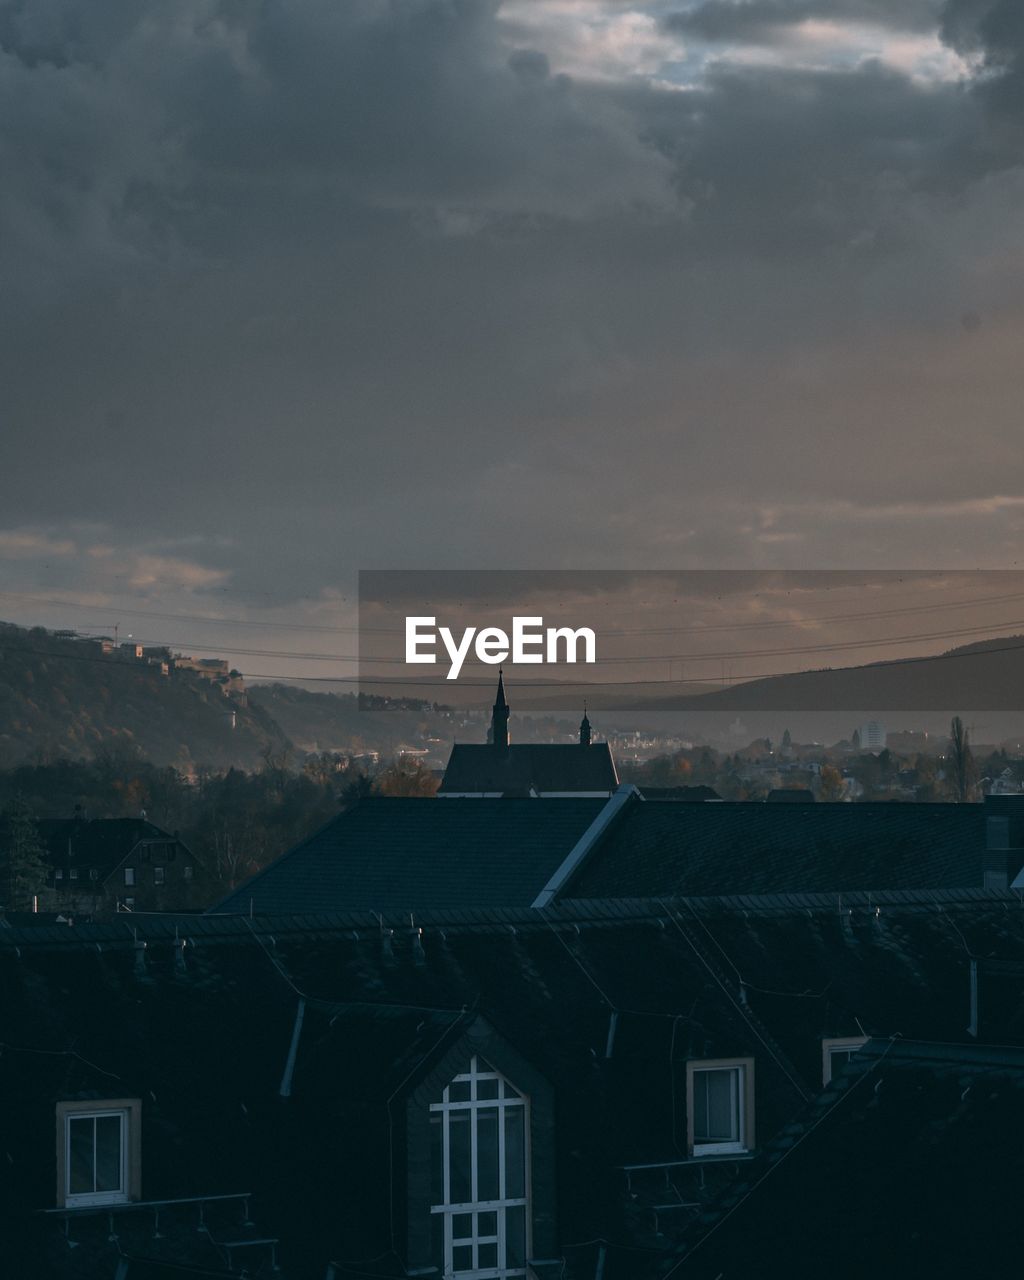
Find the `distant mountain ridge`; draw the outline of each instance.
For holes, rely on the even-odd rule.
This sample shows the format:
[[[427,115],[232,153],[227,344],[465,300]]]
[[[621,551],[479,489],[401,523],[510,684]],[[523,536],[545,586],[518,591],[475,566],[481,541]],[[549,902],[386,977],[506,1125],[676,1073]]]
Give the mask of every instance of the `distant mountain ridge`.
[[[886,660],[860,666],[831,668],[765,677],[694,696],[660,698],[657,705],[666,709],[713,711],[779,711],[864,710],[934,712],[961,709],[976,711],[1024,711],[1024,636],[1015,635],[974,642],[937,655]]]

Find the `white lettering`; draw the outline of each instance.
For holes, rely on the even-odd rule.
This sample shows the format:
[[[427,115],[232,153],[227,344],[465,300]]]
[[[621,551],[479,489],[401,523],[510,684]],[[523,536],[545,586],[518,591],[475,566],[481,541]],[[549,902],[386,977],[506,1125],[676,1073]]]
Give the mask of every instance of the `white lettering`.
[[[510,659],[514,664],[565,663],[574,664],[580,661],[591,664],[596,663],[596,634],[591,628],[543,628],[543,618],[538,616],[513,616],[512,641],[500,627],[466,628],[456,642],[455,633],[448,627],[436,628],[436,618],[432,616],[410,616],[405,618],[405,662],[411,664],[435,664],[438,660],[436,649],[438,638],[442,641],[450,662],[447,680],[457,679],[471,650],[475,649],[476,660],[487,665],[497,665]],[[564,658],[559,658],[560,644],[564,646]]]
[[[476,653],[478,660],[487,664],[496,665],[507,660],[509,651],[509,640],[507,634],[498,627],[488,627],[480,630],[476,642]]]
[[[468,628],[464,631],[461,643],[455,646],[452,630],[443,626],[440,630],[440,634],[451,660],[451,665],[447,677],[449,681],[457,678],[470,648],[476,628]]]
[[[570,628],[547,628],[547,662],[554,664],[558,662],[558,641],[563,638],[566,643],[566,662],[572,664],[577,663],[577,644],[582,637],[585,645],[585,653],[584,662],[592,664],[596,661],[596,639],[594,631],[588,628],[581,628],[575,631]]]
[[[420,653],[420,646],[426,644],[433,644],[436,640],[436,635],[432,632],[428,634],[420,634],[420,627],[433,626],[436,621],[435,617],[417,616],[406,618],[406,654],[405,661],[410,664],[417,663],[436,664],[436,656],[433,652],[429,653]]]
[[[544,639],[542,632],[532,633],[526,629],[532,627],[539,628],[543,627],[543,618],[513,616],[513,638],[512,659],[513,663],[543,663],[543,652],[527,652],[527,646],[542,648]]]

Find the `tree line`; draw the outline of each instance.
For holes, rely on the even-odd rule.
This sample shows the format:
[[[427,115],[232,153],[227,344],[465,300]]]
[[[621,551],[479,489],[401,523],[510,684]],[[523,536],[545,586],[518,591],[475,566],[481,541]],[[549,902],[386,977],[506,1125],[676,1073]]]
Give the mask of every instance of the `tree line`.
[[[287,751],[266,751],[261,769],[198,770],[193,776],[151,764],[124,750],[101,751],[95,758],[23,765],[0,771],[0,906],[10,910],[31,910],[33,895],[45,903],[48,891],[46,854],[35,823],[42,818],[144,818],[179,838],[199,860],[204,888],[212,903],[361,798],[370,795],[433,795],[439,780],[418,762],[392,761],[372,774],[341,756],[319,755],[308,758],[300,769],[293,767]]]

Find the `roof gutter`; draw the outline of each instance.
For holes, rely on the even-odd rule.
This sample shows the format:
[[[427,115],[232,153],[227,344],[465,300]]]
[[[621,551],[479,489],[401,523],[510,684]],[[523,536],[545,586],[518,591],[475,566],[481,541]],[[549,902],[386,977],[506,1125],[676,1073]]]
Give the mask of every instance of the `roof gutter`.
[[[633,784],[621,783],[554,873],[531,905],[533,909],[542,909],[552,904],[558,895],[604,835],[613,821],[634,797],[642,802],[643,796]]]

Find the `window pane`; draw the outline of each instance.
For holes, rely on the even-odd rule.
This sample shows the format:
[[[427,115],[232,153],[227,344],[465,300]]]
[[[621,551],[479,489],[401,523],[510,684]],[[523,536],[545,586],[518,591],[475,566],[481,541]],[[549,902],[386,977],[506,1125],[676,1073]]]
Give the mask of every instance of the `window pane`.
[[[121,1142],[122,1118],[119,1114],[96,1117],[96,1192],[106,1192],[122,1190],[121,1174],[122,1170]]]
[[[486,1237],[496,1235],[497,1231],[497,1212],[483,1212],[478,1215],[477,1235],[480,1237]]]
[[[480,1201],[489,1201],[498,1199],[500,1195],[499,1177],[498,1126],[499,1117],[497,1108],[482,1108],[478,1110],[477,1133],[478,1187],[476,1199]]]
[[[70,1118],[69,1123],[69,1154],[68,1187],[69,1195],[90,1194],[94,1191],[93,1172],[94,1144],[93,1146],[94,1123],[92,1116],[87,1118]]]
[[[734,1142],[739,1140],[738,1127],[738,1086],[739,1072],[734,1069],[696,1071],[694,1083],[694,1137],[697,1142]]]
[[[506,1267],[511,1268],[524,1268],[526,1260],[525,1208],[521,1206],[510,1208],[506,1211]]]
[[[494,1079],[479,1079],[477,1085],[477,1095],[478,1099],[487,1100],[496,1099],[498,1096],[498,1080]]]
[[[449,1112],[449,1203],[467,1203],[472,1200],[471,1181],[470,1110]]]
[[[432,1206],[444,1203],[443,1174],[442,1119],[440,1113],[432,1113],[430,1119],[431,1166],[430,1175],[430,1198]]]
[[[472,1252],[472,1246],[463,1246],[452,1249],[453,1268],[454,1272],[469,1271],[473,1269]]]
[[[453,1239],[457,1240],[464,1239],[471,1239],[473,1235],[472,1224],[472,1219],[473,1215],[470,1213],[456,1214],[452,1216],[452,1231]]]
[[[444,1269],[444,1228],[445,1214],[431,1214],[431,1256],[436,1267],[443,1273]]]
[[[465,1102],[470,1100],[471,1092],[471,1085],[469,1081],[455,1081],[449,1087],[449,1101],[456,1102]]]
[[[482,1244],[478,1246],[478,1266],[481,1268],[493,1268],[497,1267],[497,1243],[490,1244]]]
[[[525,1108],[517,1105],[505,1108],[505,1132],[506,1198],[520,1198],[525,1196]]]

